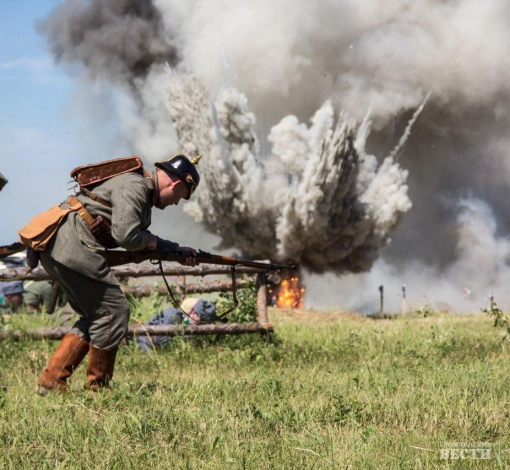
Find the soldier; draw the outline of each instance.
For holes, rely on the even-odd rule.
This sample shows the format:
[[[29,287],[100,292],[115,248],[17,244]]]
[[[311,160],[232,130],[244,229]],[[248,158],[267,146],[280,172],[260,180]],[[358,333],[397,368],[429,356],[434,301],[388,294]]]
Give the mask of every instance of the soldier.
[[[0,192],[8,182],[7,178],[1,173],[0,174]]]
[[[153,206],[162,209],[170,205],[177,205],[181,199],[189,199],[199,183],[200,178],[195,166],[199,159],[189,160],[185,155],[177,155],[165,161],[156,163],[157,170],[151,174],[134,171],[118,174],[93,186],[93,192],[84,189],[76,195],[84,210],[70,212],[45,250],[40,255],[40,260],[45,269],[60,285],[73,309],[78,313],[79,317],[70,332],[66,334],[37,381],[39,394],[44,394],[51,390],[63,392],[68,390],[67,380],[88,353],[86,389],[98,389],[108,386],[112,378],[118,346],[127,332],[130,311],[128,302],[104,257],[105,247],[100,240],[93,235],[86,221],[88,215],[94,218],[100,215],[111,223],[111,235],[118,246],[130,251],[164,249],[190,254],[183,264],[196,266],[196,250],[158,237],[147,230],[151,222],[151,211]],[[61,207],[74,203],[70,197]]]
[[[26,281],[24,284],[23,299],[23,303],[29,311],[36,311],[38,312],[42,310],[43,306],[47,308],[51,304],[53,293],[53,286],[51,282],[47,281]],[[56,305],[58,308],[63,306],[65,302],[63,294],[61,292],[56,301]]]
[[[169,308],[162,311],[152,317],[145,325],[160,325],[189,324],[197,324],[201,322],[206,322],[213,318],[216,312],[216,307],[210,302],[204,299],[199,299],[190,297],[185,299],[179,308]],[[142,351],[147,352],[155,346],[162,346],[166,345],[170,342],[170,338],[164,335],[151,337],[147,336],[139,336],[137,341],[139,346]]]
[[[3,283],[0,287],[2,293],[4,298],[6,308],[11,312],[15,312],[17,310],[22,306],[23,300],[23,281],[16,280],[18,281],[11,281]]]

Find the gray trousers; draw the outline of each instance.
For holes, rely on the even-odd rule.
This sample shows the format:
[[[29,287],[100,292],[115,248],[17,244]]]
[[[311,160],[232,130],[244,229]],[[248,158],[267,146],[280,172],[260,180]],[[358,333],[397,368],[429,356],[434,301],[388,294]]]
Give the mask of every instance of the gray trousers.
[[[86,277],[56,261],[48,253],[42,252],[40,257],[41,263],[50,276],[56,280],[65,294],[72,308],[79,314],[80,318],[72,327],[71,332],[82,338],[97,348],[106,349],[116,348],[127,333],[130,313],[129,303],[119,286],[109,284]]]

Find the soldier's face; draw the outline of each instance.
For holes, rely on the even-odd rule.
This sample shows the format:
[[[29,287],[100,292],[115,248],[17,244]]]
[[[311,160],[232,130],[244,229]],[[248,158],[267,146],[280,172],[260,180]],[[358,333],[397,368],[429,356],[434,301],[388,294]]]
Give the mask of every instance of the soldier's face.
[[[163,171],[157,171],[160,201],[160,205],[158,208],[162,209],[170,205],[178,205],[181,199],[186,198],[188,195],[189,190],[186,184],[177,177],[173,178]]]
[[[192,309],[189,315],[190,320],[192,324],[196,324],[200,323],[200,319],[201,321],[199,314],[193,309]]]

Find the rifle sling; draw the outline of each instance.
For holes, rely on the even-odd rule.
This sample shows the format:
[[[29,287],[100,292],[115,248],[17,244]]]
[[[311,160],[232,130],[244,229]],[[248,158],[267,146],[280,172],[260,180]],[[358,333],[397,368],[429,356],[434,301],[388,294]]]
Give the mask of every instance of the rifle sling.
[[[190,315],[181,308],[181,307],[176,300],[164,274],[163,268],[161,260],[158,260],[158,264],[160,269],[160,272],[165,284],[170,297],[175,307],[181,311],[184,315],[190,319]]]
[[[231,265],[232,288],[233,292],[233,306],[229,309],[228,309],[220,315],[216,315],[216,320],[220,320],[224,318],[231,312],[238,307],[239,302],[238,301],[236,293],[237,288],[236,287],[235,265]]]

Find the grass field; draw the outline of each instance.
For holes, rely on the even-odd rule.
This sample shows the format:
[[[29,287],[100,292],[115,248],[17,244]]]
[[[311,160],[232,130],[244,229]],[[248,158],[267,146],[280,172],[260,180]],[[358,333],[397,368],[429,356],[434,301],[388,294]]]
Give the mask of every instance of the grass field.
[[[504,329],[493,327],[493,320],[485,315],[432,314],[426,318],[415,315],[383,320],[370,319],[354,314],[331,312],[282,311],[273,309],[268,313],[277,333],[272,339],[255,336],[173,341],[169,348],[145,356],[131,343],[120,350],[113,388],[105,393],[84,392],[81,388],[86,376],[82,365],[71,380],[72,393],[39,397],[34,392],[36,379],[56,343],[47,341],[0,342],[0,468],[155,469],[421,469],[510,468],[510,383],[509,346]],[[450,445],[455,455],[469,458],[441,460],[441,451]],[[481,460],[476,452],[461,450],[470,446],[488,448]],[[10,329],[30,320],[21,316],[7,325]]]

